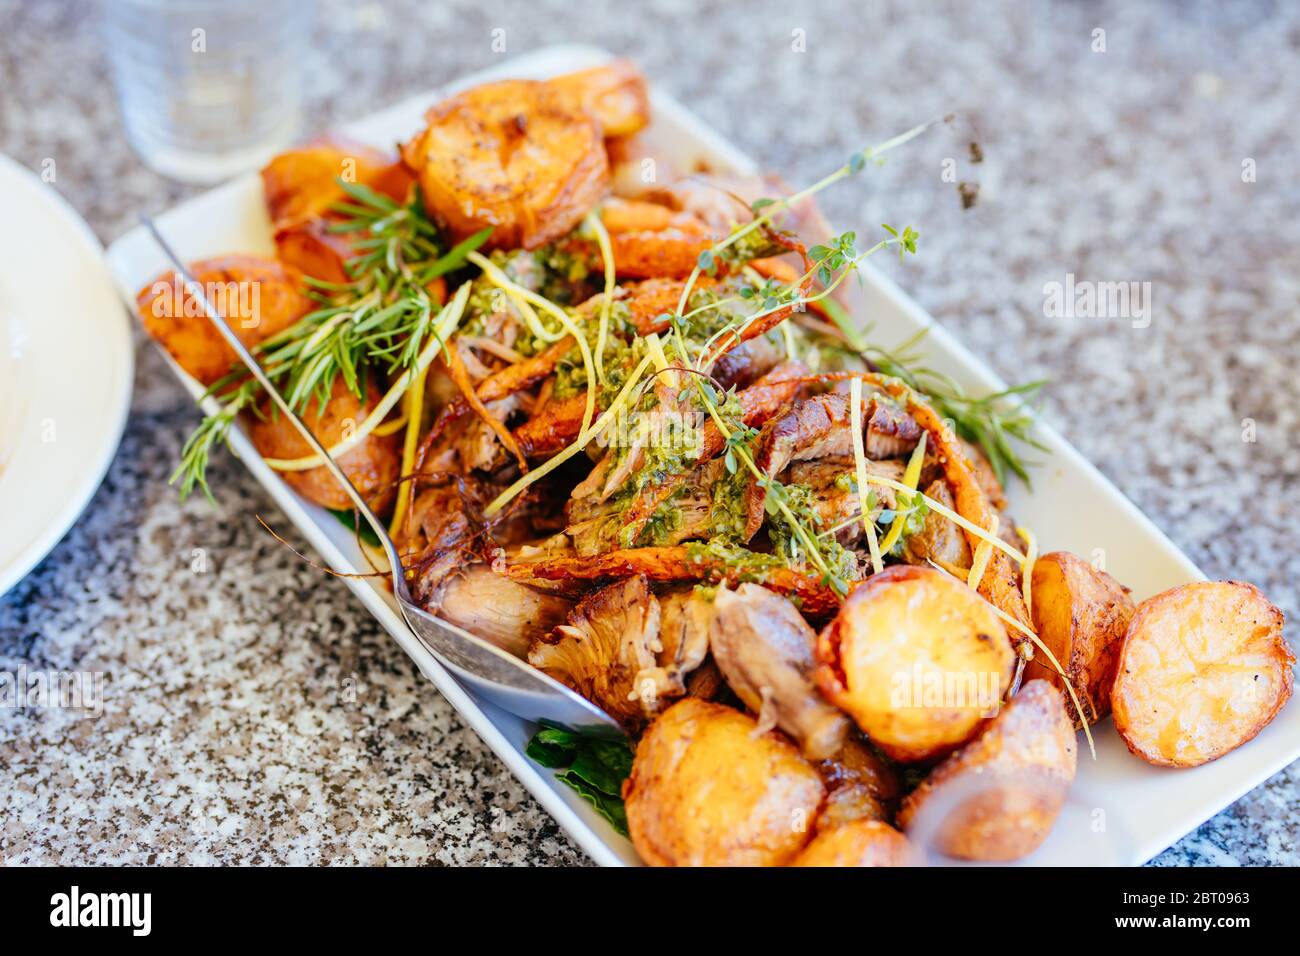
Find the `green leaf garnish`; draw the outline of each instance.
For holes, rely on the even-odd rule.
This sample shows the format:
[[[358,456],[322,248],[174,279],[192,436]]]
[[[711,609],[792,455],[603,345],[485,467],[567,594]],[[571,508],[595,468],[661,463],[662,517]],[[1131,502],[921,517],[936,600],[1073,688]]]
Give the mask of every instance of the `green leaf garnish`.
[[[623,836],[628,836],[626,813],[621,793],[623,781],[630,775],[632,767],[632,752],[626,740],[613,740],[588,736],[545,722],[525,747],[526,755],[542,766],[560,771],[555,776],[586,800]]]

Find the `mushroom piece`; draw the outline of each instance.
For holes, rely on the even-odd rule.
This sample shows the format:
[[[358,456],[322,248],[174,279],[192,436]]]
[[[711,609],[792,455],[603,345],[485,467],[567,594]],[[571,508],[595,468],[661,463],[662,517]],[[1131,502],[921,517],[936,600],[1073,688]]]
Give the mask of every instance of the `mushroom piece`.
[[[448,575],[425,605],[432,613],[518,657],[525,657],[533,639],[561,625],[575,603],[562,595],[544,592],[519,583],[495,572],[487,564],[475,564]]]
[[[662,610],[644,575],[636,575],[589,593],[574,609],[566,623],[534,641],[528,655],[529,662],[603,709],[630,732],[635,732],[662,709],[664,697],[684,694],[677,690],[656,656],[662,649],[659,635]]]
[[[672,696],[680,696],[688,693],[688,676],[693,675],[704,662],[710,651],[710,628],[715,606],[693,586],[689,585],[666,592],[660,597],[661,617],[660,641],[661,649],[658,655],[659,669],[663,671],[663,685],[670,688]]]
[[[840,752],[850,725],[847,716],[823,699],[809,676],[816,665],[814,654],[816,634],[789,600],[758,585],[746,582],[733,591],[719,587],[714,600],[710,645],[714,659],[733,692],[757,715],[761,731],[778,727],[797,741],[806,757],[819,761]]]

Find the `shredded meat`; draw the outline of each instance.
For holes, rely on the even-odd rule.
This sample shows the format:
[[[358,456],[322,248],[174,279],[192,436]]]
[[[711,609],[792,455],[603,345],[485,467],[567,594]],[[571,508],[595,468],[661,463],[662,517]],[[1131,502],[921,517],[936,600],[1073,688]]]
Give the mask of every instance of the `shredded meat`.
[[[779,476],[785,485],[806,485],[814,493],[814,508],[819,528],[826,529],[837,526],[860,514],[859,496],[856,490],[856,461],[852,458],[830,457],[814,461],[793,463]],[[906,466],[900,459],[868,460],[866,466],[867,473],[901,482]],[[865,535],[861,521],[856,521],[843,528],[836,536],[842,545],[848,546],[860,540]],[[892,489],[881,486],[872,486],[868,489],[876,494],[876,509],[894,509],[897,497]]]
[[[752,426],[760,425],[777,412],[799,392],[806,368],[797,362],[782,362],[750,386],[735,393],[745,424]],[[623,517],[630,539],[636,540],[646,524],[659,507],[675,495],[690,478],[688,471],[658,484],[649,484],[638,493],[629,505]],[[700,460],[715,458],[722,450],[726,442],[711,418],[705,423],[699,455]]]
[[[762,474],[768,476],[779,475],[790,463],[827,458],[852,459],[854,455],[850,400],[845,394],[827,393],[794,402],[784,413],[769,420],[763,428],[754,462]],[[863,411],[864,441],[878,451],[882,448],[903,453],[909,452],[920,441],[920,427],[890,399],[873,394],[866,400]],[[766,488],[757,477],[751,477],[745,496],[745,541],[756,533],[764,520]]]
[[[969,569],[972,561],[971,551],[962,529],[950,520],[937,512],[931,511],[926,517],[920,530],[907,538],[902,555],[908,564],[926,565],[933,561],[941,566],[951,569]],[[951,509],[954,505],[953,495],[946,480],[939,478],[927,486],[924,493],[929,497]]]

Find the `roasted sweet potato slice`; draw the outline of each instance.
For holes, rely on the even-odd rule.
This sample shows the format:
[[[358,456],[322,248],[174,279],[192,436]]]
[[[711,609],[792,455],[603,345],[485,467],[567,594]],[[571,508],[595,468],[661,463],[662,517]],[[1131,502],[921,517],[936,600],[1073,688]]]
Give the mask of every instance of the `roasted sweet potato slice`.
[[[331,206],[348,198],[337,180],[359,183],[399,201],[404,199],[413,178],[395,156],[340,136],[332,135],[319,138],[275,156],[261,171],[266,205],[273,224],[277,228],[325,216]]]
[[[393,499],[400,466],[400,435],[380,436],[371,433],[356,446],[338,457],[337,463],[375,511],[382,511]],[[312,398],[301,415],[303,421],[327,448],[340,441],[363,421],[379,401],[380,394],[372,382],[365,403],[349,390],[341,375],[335,379],[331,395],[322,412],[317,396]],[[268,458],[294,459],[311,455],[313,451],[287,417],[268,408],[264,417],[253,424],[250,436],[258,452]],[[346,509],[351,507],[351,501],[325,467],[316,467],[307,470],[283,472],[284,481],[304,498],[328,508]]]
[[[1015,656],[1003,625],[984,601],[964,584],[936,569],[898,565],[871,576],[851,593],[834,620],[819,635],[816,681],[826,698],[852,716],[864,733],[891,758],[909,762],[924,761],[945,755],[971,739],[997,707],[1010,682]]]
[[[303,283],[297,271],[272,260],[250,255],[233,255],[194,262],[189,270],[204,291],[205,296],[245,345],[250,347],[291,325],[316,307],[301,291]],[[175,273],[165,273],[138,293],[137,309],[147,333],[160,342],[183,369],[204,385],[210,385],[228,374],[239,360]]]
[[[403,159],[418,176],[429,212],[442,220],[459,239],[492,226],[492,247],[533,249],[570,232],[594,205],[608,185],[608,168],[600,123],[593,114],[542,82],[511,80],[474,87],[436,105],[426,115],[427,129],[403,147]]]
[[[1111,698],[1115,726],[1131,751],[1151,763],[1171,767],[1192,767],[1214,760],[1255,737],[1274,718],[1292,694],[1294,656],[1282,635],[1284,615],[1251,583],[1230,582],[1194,582],[1171,589],[1141,603],[1132,617],[1120,648]]]
[[[1025,685],[1002,709],[981,736],[944,761],[904,801],[897,820],[910,837],[953,857],[979,861],[1008,861],[1022,857],[1040,846],[1059,814],[1076,771],[1078,743],[1060,691],[1038,679]]]
[[[1054,552],[1039,557],[1032,568],[1032,612],[1035,629],[1043,643],[1052,651],[1072,685],[1089,723],[1095,723],[1110,712],[1110,694],[1119,647],[1135,608],[1127,592],[1115,579],[1072,553]],[[1041,653],[1026,666],[1025,679],[1043,678],[1059,688],[1063,686],[1062,677]]]

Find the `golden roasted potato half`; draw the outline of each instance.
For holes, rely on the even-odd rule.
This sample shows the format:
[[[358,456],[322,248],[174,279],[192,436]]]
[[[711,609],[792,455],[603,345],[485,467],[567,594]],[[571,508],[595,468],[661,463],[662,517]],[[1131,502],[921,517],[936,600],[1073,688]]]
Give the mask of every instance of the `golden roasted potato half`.
[[[826,698],[852,716],[862,730],[888,757],[907,762],[925,761],[945,755],[972,738],[997,707],[1011,680],[1015,655],[1002,623],[985,601],[961,582],[933,568],[896,565],[872,576],[849,596],[836,617],[819,635],[816,681]]]
[[[688,697],[669,708],[652,723],[637,746],[632,772],[623,790],[631,839],[643,860],[654,866],[773,866],[787,864],[807,843],[825,792],[817,773],[791,742],[778,732],[755,735],[756,720],[731,708]]]
[[[400,433],[382,438],[371,433],[358,445],[337,458],[338,464],[374,510],[381,511],[392,501],[400,468]],[[342,440],[363,422],[382,396],[372,383],[364,406],[338,375],[323,414],[314,396],[300,415],[303,421],[327,448]],[[267,409],[263,418],[252,423],[251,438],[258,452],[266,458],[292,459],[310,456],[313,452],[287,417]],[[281,472],[286,483],[308,500],[331,509],[351,509],[351,502],[324,466],[301,471]]]
[[[294,269],[269,259],[248,255],[233,255],[194,262],[189,271],[203,288],[204,295],[245,345],[250,347],[293,324],[316,307],[303,293],[301,277]],[[196,298],[188,292],[178,274],[169,271],[137,293],[137,311],[148,334],[160,342],[183,369],[204,385],[211,385],[229,373],[239,359],[207,317]]]
[[[897,819],[900,825],[912,839],[955,858],[989,862],[1017,860],[1036,849],[1044,840],[1060,812],[1077,768],[1077,748],[1074,726],[1065,709],[1062,692],[1043,680],[1030,681],[1008,701],[983,734],[944,761],[905,799]]]
[[[1131,752],[1154,765],[1190,768],[1214,760],[1253,738],[1271,722],[1292,694],[1294,656],[1282,635],[1284,615],[1251,583],[1231,582],[1195,582],[1173,588],[1139,604],[1122,641],[1111,696],[1115,726]]]
[[[429,213],[442,220],[459,239],[491,226],[494,230],[489,241],[492,247],[533,249],[568,233],[577,226],[603,193],[608,183],[608,166],[600,122],[588,110],[544,82],[513,80],[479,86],[437,104],[426,115],[427,129],[403,147],[403,157],[420,181]]]
[[[1110,693],[1120,644],[1135,609],[1126,589],[1111,576],[1069,552],[1052,552],[1039,557],[1032,567],[1032,611],[1034,627],[1042,641],[1056,657],[1074,689],[1089,723],[1095,723],[1110,712]],[[1044,654],[1039,654],[1026,666],[1025,679],[1041,678],[1063,688],[1062,678]]]
[[[365,185],[400,202],[405,198],[413,178],[396,157],[366,145],[338,136],[325,136],[275,156],[261,171],[265,200],[272,223],[278,229],[288,225],[326,216],[331,206],[346,199],[347,195],[338,183],[339,179]]]
[[[583,108],[594,115],[600,123],[603,134],[607,138],[628,136],[639,131],[648,124],[650,117],[648,89],[645,78],[630,61],[621,59],[601,66],[556,77],[547,83],[551,88],[572,99]]]
[[[912,861],[911,848],[906,837],[887,824],[876,820],[862,819],[821,830],[790,865],[801,867],[889,867],[908,866]]]

